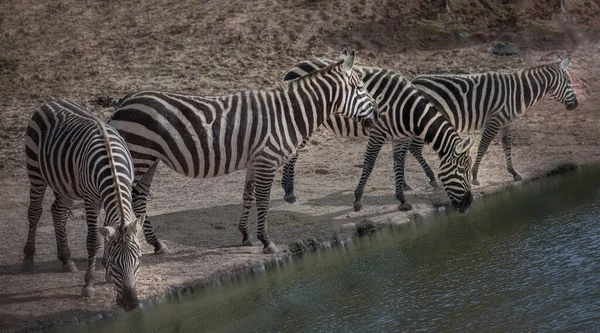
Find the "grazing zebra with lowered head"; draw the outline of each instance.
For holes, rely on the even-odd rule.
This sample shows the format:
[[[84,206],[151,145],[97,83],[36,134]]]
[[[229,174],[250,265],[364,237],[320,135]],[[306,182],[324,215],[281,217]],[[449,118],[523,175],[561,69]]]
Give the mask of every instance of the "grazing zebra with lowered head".
[[[120,101],[110,122],[121,134],[127,143],[133,157],[136,182],[133,189],[133,206],[137,215],[145,214],[148,194],[158,161],[162,161],[175,171],[188,177],[203,178],[219,176],[243,169],[247,169],[243,197],[243,209],[238,227],[242,235],[242,244],[250,246],[248,219],[252,204],[256,200],[257,218],[257,238],[264,244],[264,253],[275,253],[277,249],[267,234],[266,218],[270,197],[271,186],[277,169],[295,153],[300,143],[307,138],[333,113],[371,123],[377,119],[376,104],[365,89],[362,82],[352,70],[355,57],[354,49],[349,55],[344,50],[339,61],[309,76],[285,83],[272,90],[244,91],[222,96],[206,97],[151,91],[144,91],[128,95]],[[156,252],[165,251],[165,245],[157,239],[148,218],[143,225],[147,242],[154,246]]]
[[[522,176],[514,169],[511,156],[512,132],[512,122],[521,117],[526,110],[546,95],[550,95],[563,104],[567,110],[573,110],[579,105],[577,96],[573,89],[571,78],[566,70],[570,62],[568,58],[559,62],[530,68],[512,73],[501,73],[491,72],[479,74],[463,75],[423,75],[413,78],[412,83],[443,111],[448,120],[461,132],[471,131],[483,128],[482,134],[472,172],[474,185],[479,185],[478,172],[481,161],[494,137],[501,131],[502,137],[502,145],[506,158],[507,170],[512,176],[515,181],[522,180]],[[421,154],[424,142],[417,138],[412,143],[410,149],[423,167],[427,165]]]
[[[362,199],[365,185],[373,168],[375,160],[386,140],[398,140],[397,146],[407,149],[409,140],[413,136],[431,144],[440,159],[440,167],[439,178],[454,207],[461,212],[466,211],[471,205],[473,198],[470,187],[470,171],[472,163],[470,156],[470,150],[473,144],[473,139],[462,140],[454,128],[434,106],[404,77],[392,71],[384,69],[355,66],[356,71],[379,106],[381,119],[369,131],[356,121],[333,115],[325,121],[324,126],[337,135],[349,137],[368,136],[369,140],[364,160],[363,172],[355,192],[354,208],[358,212],[362,207]],[[284,80],[293,80],[329,65],[333,61],[326,59],[311,59],[299,63],[288,72]],[[298,157],[297,151],[284,168],[282,185],[286,193],[284,199],[289,202],[294,202],[293,183],[294,165]],[[411,210],[411,206],[404,197],[403,184],[396,178],[396,197],[400,202],[399,210]],[[395,170],[403,169],[404,164],[395,164]]]
[[[136,285],[141,251],[137,234],[142,225],[145,216],[135,218],[131,203],[131,183],[133,179],[133,163],[125,143],[116,131],[91,114],[84,106],[68,101],[54,101],[43,104],[33,115],[26,130],[26,157],[30,188],[30,203],[28,211],[29,229],[27,240],[24,250],[23,271],[32,271],[34,264],[36,230],[42,213],[42,202],[48,185],[53,191],[56,198],[51,208],[57,243],[57,257],[63,264],[63,272],[78,271],[72,260],[65,227],[71,204],[75,200],[84,200],[88,232],[87,239],[88,264],[82,296],[91,298],[94,293],[95,269],[96,256],[100,247],[99,231],[106,238],[103,262],[106,269],[106,280],[114,282],[117,293],[117,304],[129,311],[138,307]],[[105,225],[98,229],[98,217],[102,207],[106,214]]]

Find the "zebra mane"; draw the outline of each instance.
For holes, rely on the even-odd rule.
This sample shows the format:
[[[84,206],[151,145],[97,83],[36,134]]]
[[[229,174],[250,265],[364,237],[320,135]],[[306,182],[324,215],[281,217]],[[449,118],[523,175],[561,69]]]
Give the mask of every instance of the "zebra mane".
[[[340,60],[318,70],[313,71],[303,76],[300,76],[296,78],[289,80],[286,81],[287,83],[296,82],[300,81],[305,79],[308,80],[316,76],[319,76],[330,72],[337,66],[341,64],[342,64],[343,60]]]
[[[121,217],[120,227],[125,227],[125,211],[123,207],[123,200],[119,179],[114,161],[114,158],[111,145],[105,123],[100,119],[92,114],[92,117],[101,131],[103,137],[109,160],[109,164],[112,178],[113,178],[113,185],[116,191],[116,196],[118,201],[118,205]]]

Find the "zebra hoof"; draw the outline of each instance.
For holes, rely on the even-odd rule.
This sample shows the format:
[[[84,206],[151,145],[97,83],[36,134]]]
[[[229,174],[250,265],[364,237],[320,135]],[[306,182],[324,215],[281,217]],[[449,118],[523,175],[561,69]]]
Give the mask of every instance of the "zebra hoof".
[[[292,204],[296,202],[296,197],[293,193],[288,195],[289,194],[284,195],[284,200],[288,203]]]
[[[358,201],[354,203],[354,209],[356,212],[360,211],[363,207],[363,205],[361,201]]]
[[[406,202],[398,206],[398,210],[401,211],[408,211],[412,210],[412,205],[410,203]]]
[[[112,283],[112,281],[108,273],[105,274],[105,279],[106,283]]]
[[[70,273],[71,272],[77,272],[78,270],[73,261],[71,260],[70,259],[67,263],[62,266],[62,272]]]
[[[439,188],[439,186],[438,182],[434,179],[435,180],[431,180],[429,183],[432,187],[437,188]]]
[[[473,179],[472,181],[472,185],[479,186],[480,184],[480,183],[477,179]]]
[[[403,188],[404,188],[405,191],[412,191],[413,189],[411,186],[405,183]]]
[[[167,254],[169,253],[169,249],[168,248],[163,242],[159,242],[159,247],[157,248],[155,248],[154,254],[159,255]]]
[[[25,259],[22,264],[22,268],[21,266],[22,272],[29,272],[33,271],[34,266],[34,262],[33,259],[28,259],[30,260]]]
[[[267,246],[263,249],[263,253],[268,254],[274,254],[278,252],[278,250],[274,243],[273,242],[269,242],[269,245]]]
[[[515,174],[513,177],[514,181],[519,181],[523,180],[523,177],[519,174]]]
[[[90,286],[85,286],[82,290],[81,295],[82,297],[93,298],[95,291],[94,287]]]
[[[245,239],[247,240],[243,240],[242,245],[243,246],[252,246],[254,245],[250,239]]]

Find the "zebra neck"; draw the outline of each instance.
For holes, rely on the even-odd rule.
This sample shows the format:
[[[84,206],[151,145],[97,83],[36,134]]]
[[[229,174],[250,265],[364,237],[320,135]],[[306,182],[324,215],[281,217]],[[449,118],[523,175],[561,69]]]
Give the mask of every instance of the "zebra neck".
[[[513,80],[516,84],[516,89],[518,93],[517,96],[521,96],[521,101],[524,109],[531,107],[534,104],[545,96],[550,93],[552,79],[548,73],[543,70],[546,68],[540,67],[536,67],[512,74]]]
[[[291,137],[295,136],[299,144],[308,137],[333,114],[338,108],[339,103],[336,97],[338,94],[338,85],[335,81],[324,78],[311,78],[307,80],[292,81],[286,89],[281,90],[277,97],[283,102],[282,105],[290,105],[289,109],[284,107],[285,115],[287,119],[284,123]]]
[[[415,133],[418,138],[429,144],[438,155],[441,158],[447,155],[450,150],[456,145],[456,143],[461,141],[461,139],[453,125],[448,121],[445,118],[440,112],[434,112],[435,108],[429,108],[430,112],[434,113],[422,127],[416,127],[424,129],[420,133]]]
[[[126,191],[121,190],[120,196],[115,195],[118,189],[114,188],[105,189],[101,196],[102,202],[102,208],[104,209],[106,216],[104,224],[117,227],[129,220],[133,220],[133,210],[130,203],[131,193],[122,193]],[[119,202],[118,197],[129,198]]]

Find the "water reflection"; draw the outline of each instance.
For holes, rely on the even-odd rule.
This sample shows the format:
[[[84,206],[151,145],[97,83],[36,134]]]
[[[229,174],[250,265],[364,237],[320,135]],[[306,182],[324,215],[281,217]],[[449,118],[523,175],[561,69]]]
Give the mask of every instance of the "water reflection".
[[[98,332],[102,331],[137,332],[292,332],[341,331],[345,332],[450,331],[470,332],[563,331],[592,331],[600,321],[600,204],[600,169],[586,168],[565,176],[522,187],[479,201],[468,214],[443,213],[433,218],[416,220],[393,231],[385,231],[355,240],[345,247],[309,255],[280,269],[269,270],[236,284],[211,288],[176,297],[150,308],[95,322],[90,325],[65,328],[67,332]]]

